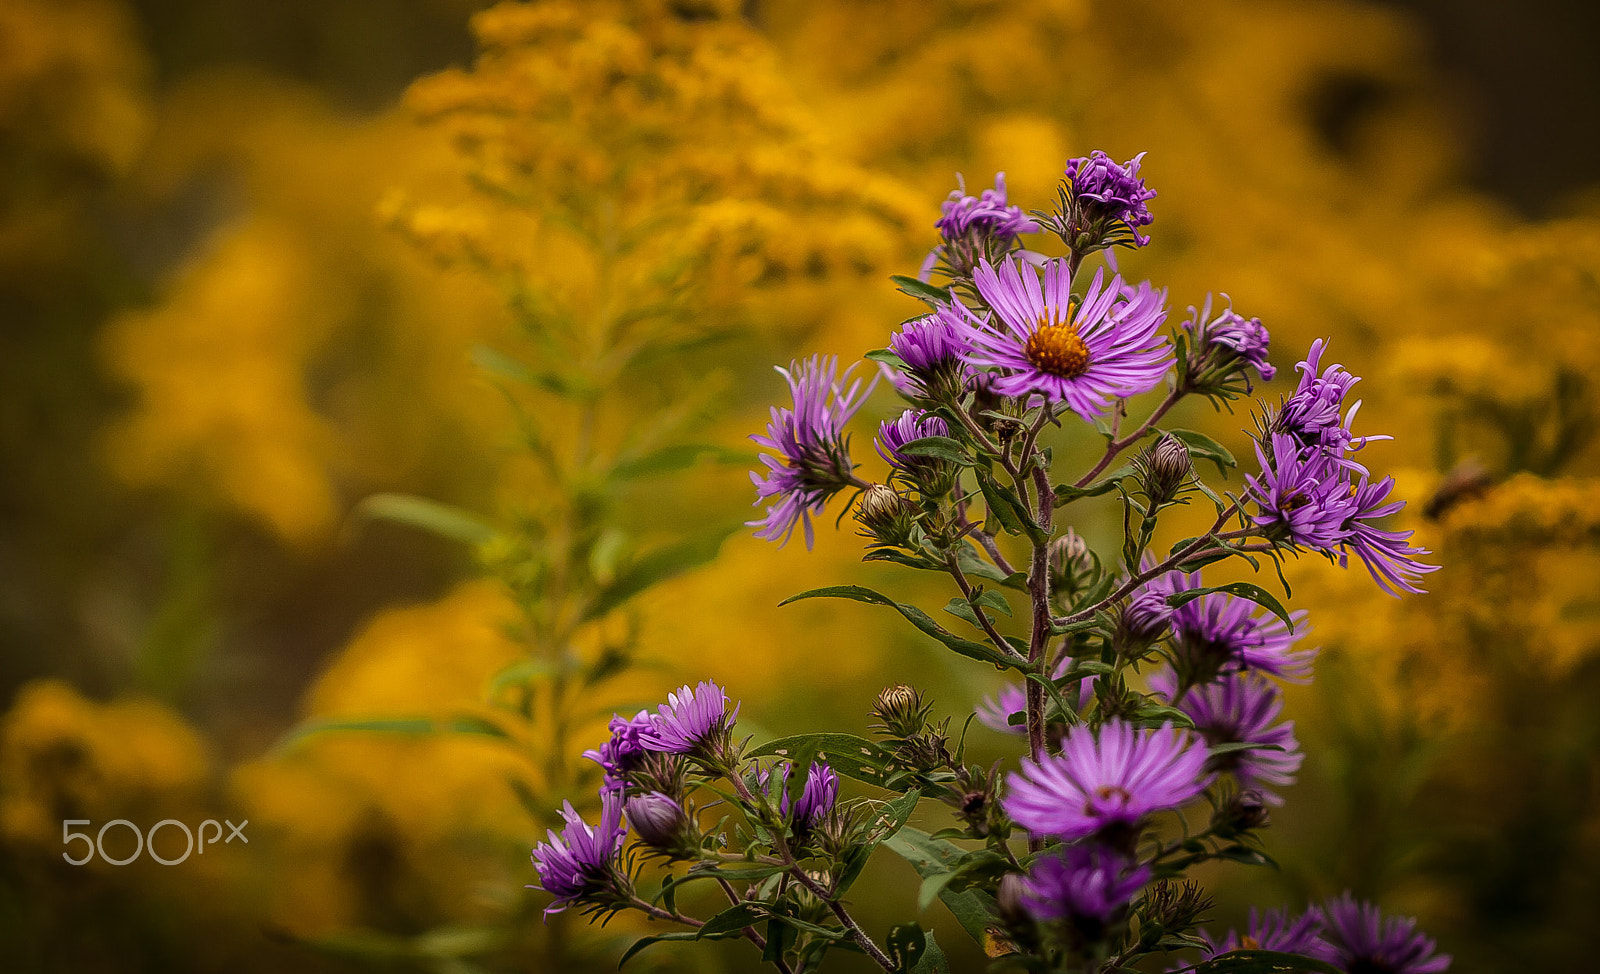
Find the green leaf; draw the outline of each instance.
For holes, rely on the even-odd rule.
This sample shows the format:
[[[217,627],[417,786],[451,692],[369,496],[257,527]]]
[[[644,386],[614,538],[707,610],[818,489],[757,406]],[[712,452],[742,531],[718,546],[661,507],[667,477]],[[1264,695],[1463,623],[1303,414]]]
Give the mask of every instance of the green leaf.
[[[896,974],[909,974],[921,960],[927,949],[927,936],[918,923],[911,922],[892,927],[885,941],[885,952],[894,965],[893,970]]]
[[[1194,974],[1340,974],[1339,969],[1326,962],[1295,954],[1261,950],[1235,950],[1196,965],[1193,969]]]
[[[925,302],[934,308],[951,303],[951,295],[947,288],[938,287],[913,277],[902,275],[892,275],[890,279],[900,291]]]
[[[695,932],[671,932],[641,938],[633,943],[622,956],[618,964],[619,969],[631,958],[647,947],[660,942],[685,941],[692,941],[698,938]]]
[[[977,473],[980,488],[991,515],[998,519],[1007,532],[1014,534],[1026,534],[1037,543],[1047,543],[1049,539],[1037,524],[1032,514],[1015,491],[999,484],[984,471],[980,469]]]
[[[984,558],[969,544],[963,544],[957,550],[957,562],[965,574],[986,579],[1014,589],[1026,590],[1026,572],[1017,572],[1007,575],[996,566]],[[941,570],[948,570],[946,566],[934,565]]]
[[[527,685],[536,680],[548,677],[557,672],[557,667],[548,661],[532,659],[524,659],[505,667],[492,677],[486,695],[491,700],[498,696],[500,692],[509,687]]]
[[[933,932],[928,930],[925,941],[925,949],[920,959],[912,969],[911,974],[949,974],[951,968],[936,940]]]
[[[891,350],[885,349],[877,349],[867,352],[863,357],[868,360],[888,365],[902,372],[908,372],[909,368],[903,360]]]
[[[720,937],[739,936],[744,928],[768,916],[767,911],[759,905],[749,902],[741,902],[730,907],[711,917],[695,932],[695,939],[715,939]]]
[[[1165,431],[1185,444],[1192,456],[1210,460],[1216,465],[1220,475],[1226,477],[1228,468],[1236,467],[1237,463],[1231,452],[1216,441],[1201,433],[1185,429],[1170,429]]]
[[[886,769],[893,759],[875,743],[853,735],[838,733],[816,733],[795,735],[778,739],[759,746],[749,753],[749,757],[778,756],[798,763],[804,761],[807,768],[812,759],[824,761],[839,774],[867,783],[881,786],[887,777]],[[794,776],[803,785],[804,773]]]
[[[711,444],[675,444],[638,457],[621,460],[610,470],[610,477],[615,480],[625,480],[679,470],[692,466],[703,458],[708,458],[718,463],[731,464],[752,464],[755,458],[750,452]]]
[[[1122,479],[1134,473],[1132,465],[1123,465],[1106,474],[1103,479],[1082,488],[1066,484],[1057,485],[1054,489],[1055,499],[1055,507],[1059,508],[1072,501],[1085,497],[1099,496],[1110,492],[1116,488]]]
[[[966,850],[942,840],[936,840],[917,829],[906,827],[882,844],[907,860],[922,877],[952,870],[957,859],[967,854]],[[955,892],[945,889],[938,896],[967,933],[980,945],[986,945],[990,938],[987,930],[994,924],[995,908],[993,898],[978,890]]]
[[[605,587],[588,607],[583,616],[584,620],[601,618],[642,592],[653,586],[706,563],[715,558],[723,541],[743,525],[733,524],[656,550],[640,558],[619,572],[611,584]]]
[[[843,598],[866,603],[892,607],[926,635],[936,639],[960,655],[1002,667],[1011,667],[1020,662],[987,645],[960,637],[946,630],[920,609],[914,606],[897,603],[874,591],[861,586],[844,585],[820,588],[801,593],[784,600],[779,606],[810,598]]]
[[[1219,592],[1242,598],[1262,606],[1283,621],[1293,633],[1294,623],[1288,612],[1274,596],[1259,586],[1244,582],[1237,582],[1219,586],[1184,590],[1167,596],[1167,602],[1171,607],[1176,608],[1205,595]]]
[[[484,719],[471,716],[460,716],[439,720],[428,718],[331,719],[310,722],[290,731],[276,746],[281,749],[295,745],[314,735],[332,732],[373,732],[409,736],[460,734],[481,736],[504,740],[509,737],[500,727]]]
[[[357,505],[355,512],[357,516],[370,520],[386,520],[422,529],[438,536],[468,544],[481,544],[496,536],[494,528],[470,512],[418,496],[393,493],[381,493],[368,496]]]
[[[944,607],[945,611],[960,618],[976,627],[982,628],[977,616],[974,605],[985,607],[1009,617],[1012,613],[1011,607],[997,592],[985,591],[978,594],[977,598],[970,602],[964,597],[955,597]]]
[[[954,463],[964,466],[974,466],[974,461],[959,440],[944,436],[927,436],[912,440],[900,447],[897,452],[905,455],[929,457]]]

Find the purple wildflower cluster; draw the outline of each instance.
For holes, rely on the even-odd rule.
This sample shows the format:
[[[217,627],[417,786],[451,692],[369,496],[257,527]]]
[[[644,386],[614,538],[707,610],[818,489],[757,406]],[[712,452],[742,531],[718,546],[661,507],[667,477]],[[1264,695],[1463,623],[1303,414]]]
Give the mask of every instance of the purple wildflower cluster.
[[[921,276],[925,281],[936,267],[941,267],[953,278],[968,278],[981,261],[998,259],[1014,250],[1021,235],[1039,232],[1039,226],[1017,206],[1008,204],[1004,173],[998,173],[995,188],[983,190],[978,197],[966,195],[964,181],[958,176],[958,188],[941,207],[941,217],[935,224],[942,242],[930,252],[922,267]]]
[[[1373,482],[1366,469],[1349,455],[1369,443],[1389,436],[1356,436],[1351,429],[1360,401],[1344,410],[1344,400],[1358,379],[1336,363],[1318,371],[1325,344],[1320,338],[1297,368],[1301,375],[1298,387],[1264,423],[1256,450],[1262,473],[1248,477],[1248,497],[1256,509],[1251,519],[1275,542],[1310,549],[1338,559],[1343,567],[1352,553],[1361,560],[1381,589],[1397,598],[1401,592],[1420,593],[1420,577],[1438,569],[1417,559],[1431,552],[1409,543],[1413,532],[1387,529],[1380,522],[1402,509],[1405,502],[1391,499],[1394,487],[1392,476]]]
[[[602,809],[598,827],[590,827],[567,801],[561,813],[567,824],[559,836],[553,829],[548,832],[548,840],[535,846],[532,857],[540,876],[541,888],[557,897],[545,911],[546,916],[565,909],[575,902],[609,893],[621,893],[626,887],[626,872],[619,867],[619,858],[627,829],[622,823],[623,800],[619,793],[608,791],[601,795]]]
[[[1118,165],[1104,152],[1095,150],[1089,156],[1070,160],[1066,169],[1066,204],[1061,219],[1072,238],[1067,241],[1085,248],[1121,241],[1118,236],[1126,234],[1133,244],[1142,247],[1150,242],[1150,236],[1138,234],[1138,228],[1149,224],[1154,220],[1146,204],[1158,194],[1146,187],[1139,173],[1144,153],[1140,153],[1125,163]]]
[[[1261,913],[1251,909],[1245,934],[1230,931],[1220,939],[1201,932],[1207,944],[1204,954],[1209,960],[1236,950],[1264,950],[1291,953],[1320,960],[1348,974],[1438,974],[1449,969],[1451,956],[1438,953],[1435,941],[1416,931],[1414,918],[1385,916],[1375,904],[1357,900],[1347,893],[1293,918],[1284,908]]]
[[[1346,895],[1298,914],[1252,911],[1245,933],[1196,937],[1211,902],[1189,869],[1216,860],[1268,862],[1260,837],[1305,760],[1279,682],[1309,682],[1318,649],[1303,646],[1306,617],[1249,582],[1207,587],[1200,570],[1220,560],[1309,549],[1341,561],[1359,557],[1385,591],[1417,591],[1427,552],[1383,522],[1403,506],[1354,456],[1379,437],[1352,432],[1359,405],[1345,402],[1358,379],[1338,365],[1323,366],[1320,340],[1297,367],[1298,387],[1258,421],[1258,472],[1227,500],[1204,482],[1196,460],[1233,461],[1203,434],[1157,425],[1185,396],[1204,395],[1219,407],[1275,377],[1265,325],[1206,299],[1180,327],[1168,328],[1165,291],[1083,261],[1115,245],[1144,246],[1151,218],[1138,155],[1121,166],[1101,152],[1069,162],[1057,210],[1035,222],[1007,200],[1003,175],[977,198],[960,191],[945,204],[923,281],[898,280],[929,306],[871,356],[910,405],[879,423],[874,446],[890,470],[882,484],[856,477],[846,427],[872,389],[820,356],[783,368],[793,405],[772,409],[757,484],[757,537],[785,544],[799,524],[813,545],[812,516],[848,487],[873,560],[948,575],[958,595],[944,608],[971,630],[858,586],[827,586],[794,598],[843,597],[889,607],[950,650],[1022,676],[976,709],[978,722],[1028,742],[1016,769],[963,763],[967,748],[915,687],[896,683],[876,696],[874,741],[843,734],[797,735],[749,752],[732,737],[738,709],[713,682],[681,687],[655,710],[612,719],[610,740],[586,754],[604,769],[600,827],[590,828],[567,806],[567,827],[534,850],[553,911],[575,903],[600,911],[629,907],[718,936],[744,935],[780,970],[816,970],[828,948],[849,941],[885,971],[904,969],[914,938],[881,951],[846,909],[845,893],[873,847],[906,854],[940,896],[976,889],[993,913],[983,935],[1018,952],[1017,969],[1094,972],[1148,968],[1157,952],[1200,948],[1209,960],[1252,949],[1298,955],[1352,974],[1436,974],[1450,963],[1413,924]],[[1121,497],[1124,533],[1120,557],[1103,562],[1059,513],[1087,496]],[[1074,417],[1097,428],[1105,453],[1079,477],[1055,482],[1050,428]],[[717,924],[676,913],[675,884],[713,876],[732,901],[730,919]],[[1164,511],[1205,497],[1217,508],[1213,525],[1159,554],[1157,523]],[[634,894],[631,864],[650,857],[691,865],[649,901]],[[960,827],[927,834],[905,824],[921,800],[945,803]],[[713,792],[733,822],[703,833],[693,800],[699,787]],[[1057,259],[1019,251],[1021,234],[1054,231],[1070,252]],[[898,798],[840,803],[840,772]],[[1130,411],[1130,398],[1164,387],[1166,395],[1141,422]],[[950,277],[942,288],[926,283],[936,265]],[[625,854],[623,814],[638,841]]]
[[[810,516],[821,511],[829,497],[855,481],[844,428],[871,389],[862,390],[859,379],[841,390],[841,382],[849,382],[849,369],[842,379],[837,379],[837,358],[816,356],[803,363],[792,363],[790,369],[776,369],[788,380],[794,407],[773,407],[765,435],[751,435],[756,443],[777,453],[760,458],[768,469],[765,476],[751,472],[758,493],[757,505],[771,498],[765,517],[747,523],[758,528],[757,537],[787,543],[797,523],[803,523],[808,549],[815,538]]]

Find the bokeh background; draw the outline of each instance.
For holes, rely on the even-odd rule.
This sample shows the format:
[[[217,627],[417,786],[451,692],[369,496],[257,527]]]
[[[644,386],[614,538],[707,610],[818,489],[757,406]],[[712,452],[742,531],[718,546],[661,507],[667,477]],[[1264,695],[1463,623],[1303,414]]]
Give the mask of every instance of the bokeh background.
[[[776,604],[801,589],[852,579],[931,602],[927,583],[859,564],[860,540],[824,523],[815,551],[762,545],[736,526],[749,515],[749,434],[783,390],[768,365],[818,351],[856,360],[917,307],[885,281],[918,265],[957,172],[977,189],[1005,170],[1015,203],[1045,207],[1068,156],[1147,151],[1156,243],[1122,265],[1169,288],[1176,309],[1221,290],[1272,330],[1280,391],[1315,336],[1363,379],[1363,428],[1399,435],[1365,454],[1413,501],[1402,519],[1444,563],[1427,596],[1391,601],[1364,577],[1305,559],[1288,573],[1324,653],[1316,683],[1289,693],[1308,761],[1270,835],[1281,871],[1217,871],[1218,917],[1350,890],[1420,919],[1464,972],[1587,968],[1600,896],[1600,389],[1600,139],[1600,16],[1586,3],[1068,0],[565,0],[495,6],[468,0],[0,0],[0,951],[5,971],[607,971],[639,925],[541,922],[527,852],[563,798],[592,803],[593,778],[575,754],[602,739],[604,718],[706,676],[727,683],[755,735],[864,727],[877,688],[914,676],[958,723],[996,677],[943,657],[865,605]],[[62,820],[249,819],[248,838],[171,866],[63,863]],[[878,863],[857,891],[873,929],[915,911],[903,864]],[[756,963],[736,946],[706,953],[657,948],[629,966],[740,971]],[[1248,417],[1193,410],[1180,417],[1244,452]],[[1015,745],[980,728],[971,745],[993,759]],[[1091,509],[1076,527],[1097,544],[1115,537]],[[881,390],[860,429],[894,408]]]

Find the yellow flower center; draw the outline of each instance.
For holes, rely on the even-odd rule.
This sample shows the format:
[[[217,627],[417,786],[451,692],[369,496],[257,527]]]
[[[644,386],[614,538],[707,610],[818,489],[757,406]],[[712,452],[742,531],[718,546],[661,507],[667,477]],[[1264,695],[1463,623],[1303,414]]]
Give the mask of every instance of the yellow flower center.
[[[1056,323],[1041,319],[1040,326],[1028,339],[1024,347],[1024,354],[1033,365],[1042,371],[1065,378],[1081,376],[1087,371],[1090,359],[1089,349],[1073,323]]]

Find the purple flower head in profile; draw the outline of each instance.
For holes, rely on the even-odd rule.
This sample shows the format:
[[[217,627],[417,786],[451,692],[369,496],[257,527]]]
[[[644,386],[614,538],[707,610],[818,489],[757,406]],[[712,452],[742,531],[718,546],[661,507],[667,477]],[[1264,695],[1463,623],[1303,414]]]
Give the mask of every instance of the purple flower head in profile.
[[[1316,339],[1305,359],[1295,367],[1302,374],[1297,388],[1283,403],[1270,423],[1268,432],[1288,433],[1304,447],[1320,447],[1337,462],[1358,473],[1366,473],[1365,469],[1345,455],[1371,442],[1390,439],[1387,435],[1355,436],[1350,430],[1361,404],[1359,400],[1345,410],[1343,404],[1350,390],[1360,379],[1337,364],[1321,368],[1321,357],[1326,345],[1325,339]]]
[[[1357,901],[1348,893],[1325,905],[1327,927],[1322,936],[1329,948],[1322,958],[1352,974],[1436,974],[1450,968],[1450,955],[1438,954],[1435,942],[1416,930],[1416,921],[1412,918],[1383,916],[1374,904]]]
[[[1168,605],[1166,592],[1147,587],[1135,593],[1122,610],[1119,623],[1119,634],[1129,646],[1145,647],[1163,636],[1170,628],[1174,610]]]
[[[1243,936],[1232,930],[1219,941],[1204,931],[1199,932],[1208,945],[1203,951],[1207,960],[1235,950],[1263,950],[1294,954],[1319,959],[1325,955],[1328,946],[1319,938],[1324,922],[1321,912],[1313,907],[1292,920],[1286,908],[1278,908],[1259,914],[1253,906],[1249,911],[1247,931]]]
[[[1151,870],[1110,849],[1091,844],[1066,846],[1055,853],[1043,855],[1035,861],[1021,887],[1021,903],[1028,912],[1041,921],[1068,921],[1087,933],[1099,932],[1114,921],[1151,877]]]
[[[1058,755],[1022,761],[1021,771],[1008,776],[1003,808],[1012,819],[1036,835],[1054,836],[1068,842],[1098,834],[1118,836],[1137,830],[1147,814],[1179,807],[1203,791],[1206,750],[1193,736],[1166,725],[1154,730],[1139,729],[1118,719],[1103,724],[1098,736],[1085,724],[1069,728]]]
[[[1156,333],[1165,319],[1165,293],[1152,290],[1147,281],[1135,287],[1125,285],[1119,275],[1107,282],[1098,270],[1080,304],[1071,293],[1071,272],[1066,259],[1045,262],[1042,287],[1039,272],[1015,259],[1002,262],[997,269],[985,262],[976,271],[975,284],[982,298],[995,312],[989,321],[974,320],[965,325],[972,363],[1004,370],[991,384],[998,395],[1023,398],[1038,392],[1052,402],[1063,402],[1087,422],[1105,413],[1114,400],[1151,390],[1162,381],[1171,363],[1168,339]]]
[[[1025,722],[1011,723],[1012,716],[1026,716],[1026,694],[1024,685],[1017,683],[1008,683],[992,696],[986,697],[974,711],[978,721],[991,729],[1001,733],[1023,735],[1027,733]],[[1095,676],[1089,675],[1077,683],[1078,712],[1084,712],[1094,697]],[[1059,679],[1068,669],[1072,662],[1072,658],[1064,658],[1056,667],[1052,677]],[[1067,685],[1061,688],[1064,699],[1071,700],[1071,686]]]
[[[1223,593],[1210,593],[1178,606],[1173,612],[1173,641],[1175,661],[1189,683],[1205,683],[1217,674],[1250,670],[1291,682],[1308,683],[1317,649],[1297,650],[1293,647],[1306,633],[1304,609],[1291,612],[1294,630],[1265,610],[1253,614],[1255,603]],[[1151,581],[1151,587],[1171,594],[1203,587],[1199,571],[1188,575],[1173,572]]]
[[[1233,751],[1207,760],[1207,771],[1232,773],[1241,789],[1257,791],[1269,804],[1282,805],[1282,799],[1268,786],[1291,786],[1304,758],[1294,734],[1294,721],[1273,724],[1283,710],[1282,694],[1274,684],[1252,673],[1227,674],[1189,689],[1175,705],[1193,720],[1195,729],[1210,747],[1232,743],[1270,745],[1280,748]],[[1170,700],[1176,696],[1178,681],[1175,674],[1163,668],[1151,677],[1150,687]]]
[[[1087,157],[1074,158],[1068,162],[1065,172],[1070,202],[1079,213],[1077,224],[1101,228],[1103,237],[1108,224],[1120,224],[1136,245],[1142,247],[1149,243],[1150,237],[1138,234],[1137,229],[1154,221],[1146,203],[1158,194],[1147,187],[1138,174],[1145,153],[1140,153],[1124,164],[1118,165],[1103,151],[1095,150]]]
[[[1257,512],[1250,517],[1272,540],[1290,543],[1329,553],[1347,537],[1346,522],[1355,512],[1348,471],[1332,456],[1317,447],[1302,447],[1294,437],[1285,433],[1273,433],[1269,452],[1258,442],[1255,447],[1262,474],[1247,476],[1248,498],[1256,504]]]
[[[1004,173],[997,173],[994,190],[984,189],[978,197],[966,195],[964,181],[958,174],[958,188],[941,207],[941,218],[935,223],[943,242],[929,254],[922,267],[922,277],[925,281],[934,267],[941,263],[953,278],[969,277],[981,260],[994,260],[1010,252],[1020,235],[1038,232],[1039,226],[1017,206],[1008,204]]]
[[[1353,552],[1361,559],[1378,585],[1389,594],[1399,598],[1399,590],[1416,594],[1423,592],[1417,585],[1421,575],[1438,570],[1439,566],[1421,563],[1416,558],[1432,554],[1428,549],[1412,546],[1408,541],[1414,532],[1382,529],[1372,522],[1394,514],[1404,507],[1405,501],[1389,500],[1394,484],[1393,478],[1387,477],[1375,483],[1363,478],[1350,497],[1351,514],[1345,523],[1346,533],[1342,541],[1341,566],[1347,564],[1347,553]]]
[[[903,453],[902,448],[907,444],[918,439],[933,436],[949,437],[950,431],[947,423],[940,417],[916,409],[907,409],[896,420],[883,422],[880,426],[876,447],[880,455],[893,467],[910,478],[926,495],[938,496],[949,490],[958,471],[951,463],[932,457]]]
[[[583,756],[594,761],[605,770],[603,789],[608,790],[621,790],[626,787],[628,773],[637,767],[649,751],[642,741],[641,736],[652,727],[654,719],[647,711],[641,711],[630,720],[615,714],[609,724],[612,737],[597,750],[592,749],[584,752]]]
[[[532,860],[540,875],[540,888],[556,896],[556,900],[544,911],[546,916],[563,910],[574,902],[616,891],[627,881],[617,868],[617,858],[627,831],[622,822],[623,799],[619,792],[604,792],[602,796],[601,818],[598,827],[589,827],[569,802],[565,803],[562,814],[567,823],[560,836],[553,830],[548,831],[548,841],[539,843],[533,851]]]
[[[891,338],[888,347],[906,366],[904,373],[885,365],[883,369],[897,389],[910,397],[931,399],[958,398],[974,371],[964,358],[970,349],[964,328],[972,314],[962,304],[942,305],[931,314],[905,322]]]
[[[788,817],[798,832],[805,833],[816,827],[832,811],[837,799],[839,780],[837,774],[826,764],[814,761],[810,767],[802,793],[791,809],[787,792],[787,784],[793,765],[785,765],[783,776],[785,791],[780,803],[780,812]]]
[[[803,363],[792,363],[790,369],[776,369],[789,382],[794,407],[773,407],[765,435],[753,434],[750,438],[776,455],[762,455],[761,462],[768,468],[764,477],[753,471],[750,475],[758,490],[757,505],[770,500],[764,518],[746,523],[759,528],[756,537],[786,544],[798,522],[803,524],[808,549],[814,541],[811,514],[820,513],[829,497],[853,482],[853,467],[844,428],[871,389],[862,390],[859,378],[843,390],[840,383],[849,380],[849,370],[836,382],[837,358],[815,356]]]
[[[1191,333],[1194,349],[1191,370],[1193,379],[1200,391],[1212,391],[1235,377],[1244,378],[1246,392],[1251,390],[1246,370],[1254,368],[1262,381],[1272,381],[1277,371],[1267,360],[1270,342],[1269,332],[1258,318],[1246,319],[1232,310],[1231,305],[1215,317],[1211,317],[1212,299],[1209,294],[1200,309],[1189,308],[1190,316],[1182,326]]]
[[[692,688],[686,685],[669,695],[668,702],[660,706],[651,726],[640,734],[639,740],[647,750],[677,754],[689,754],[704,757],[716,757],[726,750],[739,707],[735,705],[731,715],[728,711],[728,699],[723,689],[708,680]]]

